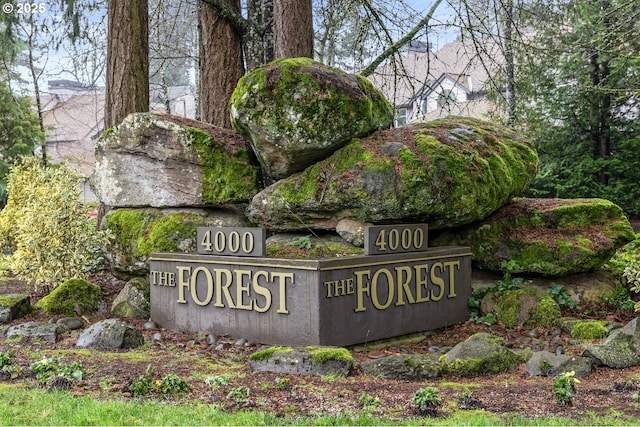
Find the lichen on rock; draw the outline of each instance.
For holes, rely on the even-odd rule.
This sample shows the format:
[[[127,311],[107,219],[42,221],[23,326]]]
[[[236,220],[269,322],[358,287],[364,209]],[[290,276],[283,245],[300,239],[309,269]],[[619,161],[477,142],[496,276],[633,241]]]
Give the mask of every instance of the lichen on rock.
[[[395,221],[399,220],[428,222],[430,229],[459,226],[483,219],[525,189],[537,170],[538,159],[534,147],[506,128],[492,123],[470,118],[450,117],[429,123],[378,131],[366,138],[356,139],[326,159],[307,168],[301,173],[279,181],[257,194],[250,205],[250,217],[254,221],[272,230],[299,230],[307,228],[335,229],[337,222],[346,217],[364,222]]]
[[[266,176],[275,179],[280,179],[299,171],[330,154],[353,138],[366,135],[375,130],[391,127],[393,117],[393,109],[382,93],[373,86],[366,78],[324,65],[307,58],[287,58],[277,60],[256,69],[241,78],[230,100],[232,126],[250,141]]]
[[[602,266],[613,255],[616,250],[634,239],[633,229],[620,207],[605,199],[535,199],[519,198],[511,201],[485,220],[454,230],[447,230],[429,241],[433,246],[463,245],[472,247],[472,258],[475,264],[484,270],[499,271],[504,270],[504,263],[509,262],[510,273],[533,273],[548,276],[556,276],[593,271]]]
[[[101,201],[111,207],[171,207],[194,206],[219,206],[228,203],[246,202],[257,192],[258,170],[252,159],[248,145],[240,136],[231,130],[219,128],[203,123],[175,116],[146,113],[129,114],[122,123],[105,132],[96,145],[96,165],[91,180],[93,189]]]

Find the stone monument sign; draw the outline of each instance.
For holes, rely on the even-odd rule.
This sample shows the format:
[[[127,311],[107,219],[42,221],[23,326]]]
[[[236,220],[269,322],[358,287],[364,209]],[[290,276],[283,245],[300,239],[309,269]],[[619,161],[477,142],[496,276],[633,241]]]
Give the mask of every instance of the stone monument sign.
[[[468,301],[471,291],[471,253],[468,247],[427,248],[427,225],[369,226],[365,232],[365,255],[317,259],[284,259],[264,257],[265,239],[264,228],[201,227],[198,231],[198,254],[155,253],[150,256],[151,316],[160,326],[195,333],[199,331],[242,338],[268,344],[346,346],[435,329],[466,321],[469,315]]]

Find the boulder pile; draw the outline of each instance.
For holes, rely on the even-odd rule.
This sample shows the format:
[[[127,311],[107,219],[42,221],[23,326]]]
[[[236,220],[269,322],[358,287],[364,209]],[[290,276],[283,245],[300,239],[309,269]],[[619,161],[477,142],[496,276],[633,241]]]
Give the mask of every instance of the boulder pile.
[[[504,271],[504,262],[510,262],[509,271],[556,276],[595,270],[618,248],[635,238],[631,226],[619,207],[605,200],[545,201],[519,198],[537,173],[538,157],[533,144],[507,128],[495,123],[463,117],[453,117],[392,129],[393,107],[366,79],[303,58],[282,59],[256,69],[241,79],[229,103],[234,132],[167,115],[133,114],[103,135],[96,147],[97,164],[92,182],[98,198],[106,207],[107,214],[102,223],[117,235],[108,259],[114,269],[126,276],[144,274],[148,254],[153,251],[195,251],[194,230],[197,226],[262,226],[271,234],[317,231],[339,234],[352,244],[362,245],[362,231],[367,224],[424,222],[434,234],[431,245],[470,245],[476,266],[491,271]]]

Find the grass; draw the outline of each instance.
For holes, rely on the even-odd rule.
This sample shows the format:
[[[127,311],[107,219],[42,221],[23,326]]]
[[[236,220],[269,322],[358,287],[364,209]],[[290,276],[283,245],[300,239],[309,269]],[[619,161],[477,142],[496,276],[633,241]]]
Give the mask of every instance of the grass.
[[[447,417],[439,418],[417,418],[401,422],[378,418],[367,413],[329,415],[311,418],[305,417],[282,417],[255,411],[226,412],[214,405],[195,403],[188,405],[169,404],[150,400],[99,400],[64,392],[48,392],[42,389],[28,390],[5,384],[0,387],[0,426],[51,426],[55,425],[76,426],[104,425],[119,426],[155,425],[159,426],[178,425],[190,426],[209,425],[419,425],[439,426],[454,425],[479,426],[500,425],[535,426],[541,425],[550,426],[578,425],[582,426],[599,425],[638,425],[640,418],[628,418],[616,412],[608,415],[591,415],[582,419],[550,418],[501,417],[482,411],[457,411]]]

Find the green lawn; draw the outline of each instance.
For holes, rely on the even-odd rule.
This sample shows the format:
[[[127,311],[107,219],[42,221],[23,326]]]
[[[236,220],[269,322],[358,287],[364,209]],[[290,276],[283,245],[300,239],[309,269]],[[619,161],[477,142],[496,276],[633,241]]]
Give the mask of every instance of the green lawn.
[[[529,419],[520,417],[500,418],[495,415],[481,411],[460,411],[446,418],[419,418],[401,422],[373,417],[366,414],[330,416],[311,418],[298,417],[282,418],[263,413],[250,411],[224,412],[214,405],[194,404],[186,406],[147,400],[98,400],[65,392],[49,392],[41,389],[23,390],[8,384],[0,388],[0,425],[9,426],[41,425],[46,426],[76,426],[105,425],[118,426],[155,425],[162,426],[181,425],[188,426],[211,425],[433,425],[437,426],[456,425],[481,426],[496,425],[536,425],[555,426],[578,425],[590,426],[595,425],[640,425],[640,419],[626,418],[621,414],[612,413],[608,416],[588,417],[580,420],[560,418],[545,418]]]

